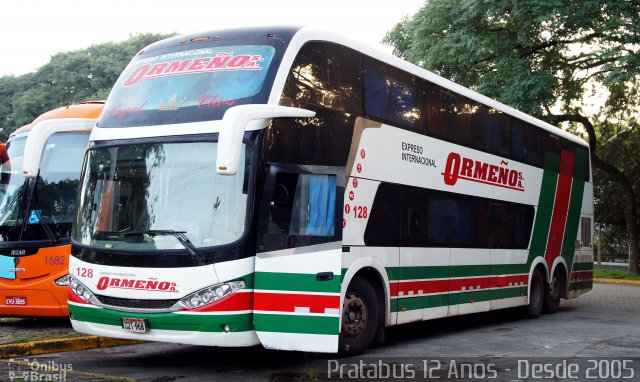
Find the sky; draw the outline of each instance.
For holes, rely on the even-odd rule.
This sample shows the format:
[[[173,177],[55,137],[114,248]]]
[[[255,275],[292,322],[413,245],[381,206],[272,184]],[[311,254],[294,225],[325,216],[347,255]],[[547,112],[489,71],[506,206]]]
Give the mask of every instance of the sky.
[[[101,0],[0,0],[0,75],[19,75],[34,71],[49,61],[50,57],[56,53],[84,49],[94,44],[122,41],[135,34],[148,32],[188,34],[213,30],[220,28],[263,25],[310,25],[333,31],[389,52],[391,48],[380,45],[380,41],[389,30],[405,16],[415,14],[426,0],[323,0],[319,1],[287,0],[260,1],[254,0]]]

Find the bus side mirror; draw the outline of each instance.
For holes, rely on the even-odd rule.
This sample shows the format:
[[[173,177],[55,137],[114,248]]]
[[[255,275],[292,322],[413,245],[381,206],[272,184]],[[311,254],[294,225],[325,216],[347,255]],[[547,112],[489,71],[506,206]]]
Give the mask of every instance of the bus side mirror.
[[[219,136],[216,161],[216,169],[218,174],[225,175],[236,175],[240,160],[240,155],[243,136],[245,131],[259,130],[264,128],[268,125],[266,120],[274,118],[309,118],[315,116],[315,112],[308,110],[299,108],[262,104],[249,104],[231,107],[225,113],[222,120],[222,126]]]
[[[37,177],[40,167],[41,158],[47,141],[50,136],[59,132],[82,131],[90,132],[96,122],[96,119],[73,118],[60,118],[58,119],[44,120],[34,125],[29,133],[25,144],[23,164],[23,174],[25,178],[32,179]]]

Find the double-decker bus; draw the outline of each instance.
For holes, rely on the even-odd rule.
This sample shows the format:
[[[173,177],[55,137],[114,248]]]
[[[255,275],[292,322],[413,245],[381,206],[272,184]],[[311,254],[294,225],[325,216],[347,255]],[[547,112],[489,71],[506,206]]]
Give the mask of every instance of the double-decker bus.
[[[0,316],[36,316],[63,317],[68,315],[67,303],[68,261],[70,250],[70,237],[78,186],[85,150],[88,144],[89,135],[105,102],[95,101],[62,107],[42,114],[30,124],[18,129],[11,134],[4,150],[0,174]]]
[[[362,352],[374,341],[383,341],[385,326],[523,305],[531,317],[557,310],[561,298],[573,298],[592,288],[592,188],[588,145],[581,139],[404,61],[329,32],[306,28],[234,29],[174,38],[154,43],[137,54],[115,84],[91,138],[84,165],[76,219],[73,226],[69,310],[74,329],[84,333],[132,339],[218,346],[250,346],[262,343],[265,348],[351,354]]]

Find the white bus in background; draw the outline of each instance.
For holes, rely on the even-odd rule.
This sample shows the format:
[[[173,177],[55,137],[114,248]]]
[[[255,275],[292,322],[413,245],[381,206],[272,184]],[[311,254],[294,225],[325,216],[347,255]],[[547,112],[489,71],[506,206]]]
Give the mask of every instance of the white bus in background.
[[[592,288],[592,187],[588,144],[574,136],[406,62],[331,33],[309,28],[228,29],[155,42],[135,56],[115,85],[90,140],[73,231],[69,309],[73,327],[81,332],[112,337],[218,346],[262,346],[277,349],[354,354],[364,351],[374,340],[383,341],[385,326],[523,305],[532,317],[557,310],[561,298],[573,298]]]

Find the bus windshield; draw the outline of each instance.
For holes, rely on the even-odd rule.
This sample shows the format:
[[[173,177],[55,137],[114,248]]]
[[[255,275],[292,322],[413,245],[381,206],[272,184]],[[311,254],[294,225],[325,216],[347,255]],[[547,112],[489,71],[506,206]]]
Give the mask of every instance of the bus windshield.
[[[19,240],[23,217],[20,213],[20,204],[19,200],[25,185],[25,179],[22,173],[22,168],[24,149],[27,137],[26,135],[21,137],[10,140],[7,145],[8,160],[1,164],[0,171],[0,241],[12,241]]]
[[[185,143],[153,143],[114,147],[94,148],[89,150],[73,235],[73,240],[77,243],[105,248],[138,250],[142,251],[161,250],[189,250],[232,243],[241,237],[245,229],[250,158],[250,150],[243,144],[240,168],[236,176],[223,176],[216,173],[215,164],[217,143],[211,142]]]
[[[220,120],[227,109],[236,105],[250,103],[266,103],[270,86],[265,86],[267,76],[274,60],[276,49],[273,45],[261,45],[256,40],[250,45],[241,45],[236,42],[231,45],[225,45],[221,42],[195,49],[188,50],[183,46],[169,48],[137,56],[125,69],[114,86],[98,123],[100,128],[147,126],[213,120]]]
[[[12,141],[8,151],[11,164],[2,166],[2,191],[0,230],[1,241],[28,241],[69,239],[75,202],[84,153],[89,137],[89,133],[55,133],[47,140],[42,154],[40,170],[36,182],[26,181],[22,174],[22,156],[26,139]],[[14,161],[14,153],[19,151],[20,156]]]

